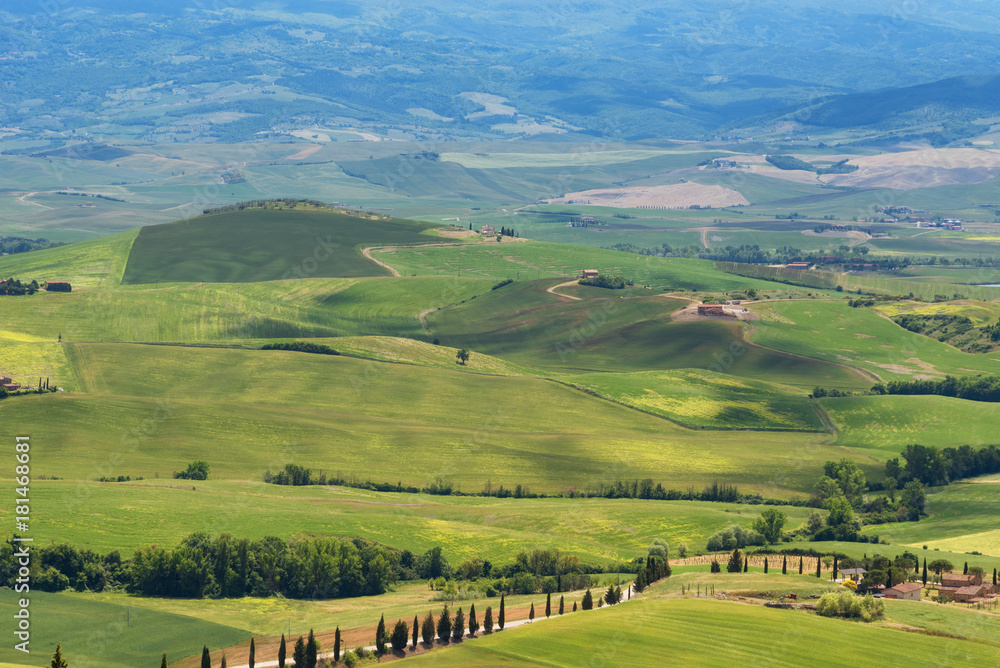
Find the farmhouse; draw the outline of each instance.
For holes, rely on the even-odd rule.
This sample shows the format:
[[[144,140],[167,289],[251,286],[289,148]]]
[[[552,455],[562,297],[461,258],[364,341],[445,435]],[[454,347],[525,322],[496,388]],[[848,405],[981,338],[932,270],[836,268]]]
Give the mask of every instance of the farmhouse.
[[[975,585],[982,585],[982,579],[979,575],[963,574],[943,574],[941,577],[941,585],[944,587],[963,587]]]
[[[599,270],[589,269],[585,269],[581,271],[581,278],[586,279],[592,278],[596,278],[599,274]]]
[[[883,592],[883,597],[888,598],[906,600],[920,600],[921,597],[922,585],[914,583],[900,583],[900,584],[887,588]]]
[[[495,235],[496,232],[494,227],[490,225],[483,225],[481,229],[481,234],[486,235]]]
[[[0,374],[0,387],[9,392],[16,391],[20,389],[20,385],[16,383],[9,377],[4,376]]]
[[[971,586],[960,587],[956,589],[944,588],[939,589],[939,595],[947,597],[956,602],[974,602],[973,599],[979,599],[984,597],[986,593],[986,588],[982,585],[969,585]]]

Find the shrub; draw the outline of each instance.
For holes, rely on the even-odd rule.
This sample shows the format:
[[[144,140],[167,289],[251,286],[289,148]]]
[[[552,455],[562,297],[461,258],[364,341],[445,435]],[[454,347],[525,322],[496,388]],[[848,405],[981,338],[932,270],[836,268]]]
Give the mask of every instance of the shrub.
[[[846,591],[824,594],[817,603],[816,610],[819,615],[829,617],[859,618],[867,622],[882,618],[884,614],[884,602],[869,595],[861,597]]]

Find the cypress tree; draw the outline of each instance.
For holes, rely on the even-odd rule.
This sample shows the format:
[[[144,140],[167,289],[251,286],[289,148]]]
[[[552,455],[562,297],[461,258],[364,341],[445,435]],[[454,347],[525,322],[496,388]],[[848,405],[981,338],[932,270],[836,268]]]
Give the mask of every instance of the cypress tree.
[[[463,638],[465,631],[465,617],[461,607],[460,607],[455,615],[454,622],[452,626],[452,638],[457,641],[461,640]]]
[[[764,573],[767,574],[769,569],[769,564],[768,559],[766,556],[764,559]]]
[[[927,561],[925,556],[923,563],[922,578],[923,585],[926,586],[928,580]]]
[[[293,659],[295,668],[303,668],[306,663],[306,646],[304,637],[300,635],[296,641],[293,650]]]
[[[563,616],[564,612],[564,596],[560,596],[559,607],[558,614]]]
[[[57,647],[53,656],[50,664],[51,668],[67,668],[68,664],[64,658],[61,653],[61,643],[57,643]],[[165,658],[165,652],[164,655]]]
[[[421,626],[421,637],[424,643],[428,645],[434,644],[433,643],[435,632],[435,624],[432,612],[429,611],[427,616],[424,619]]]
[[[782,569],[782,573],[783,575],[787,574],[787,556],[783,556]]]
[[[159,668],[167,668],[167,661],[166,652],[164,652],[162,656],[161,663],[161,667]],[[57,650],[59,648],[58,644],[57,646]],[[251,664],[251,668],[252,668],[252,662]]]
[[[997,570],[998,569],[994,568],[993,573],[993,585],[997,585]]]
[[[746,573],[748,573],[748,564],[749,560],[748,558],[744,560],[743,572]]]
[[[334,651],[334,661],[336,662],[340,660],[341,646],[341,633],[338,625],[335,632]]]
[[[914,568],[914,574],[916,575],[920,573],[919,565],[919,558],[918,558],[915,563]]]
[[[833,573],[832,578],[834,581],[837,579],[838,569],[838,559],[836,555],[834,556],[833,565]]]
[[[532,602],[530,607],[529,614],[529,621],[533,621],[535,614],[533,602]]]
[[[474,602],[471,606],[469,616],[469,623],[468,627],[470,636],[475,636],[478,631],[480,627],[477,619]]]
[[[310,629],[306,646],[306,668],[317,668],[319,646],[316,640],[313,629]]]
[[[577,610],[577,604],[574,600],[572,611],[572,612],[576,612]]]
[[[966,575],[968,574],[968,564],[969,563],[965,562],[964,567],[963,574]]]
[[[279,646],[278,655],[278,664],[279,668],[285,668],[286,662],[286,640],[284,634],[282,634]]]
[[[248,664],[249,668],[255,668],[255,642],[252,636],[250,645],[249,652]]]
[[[499,611],[498,616],[498,626],[499,630],[503,630],[505,623],[505,601],[504,594],[501,594],[501,599]]]
[[[548,593],[546,598],[545,615],[548,619],[551,615],[551,593]]]
[[[405,622],[399,619],[394,627],[390,640],[392,647],[395,652],[403,652],[406,648],[409,630]]]
[[[228,668],[227,664],[227,660],[224,652],[221,659],[220,668]]]
[[[443,642],[447,642],[450,640],[451,630],[451,618],[446,604],[438,620],[437,627],[437,637]]]
[[[412,632],[412,640],[411,649],[415,649],[418,642],[419,632],[419,622],[416,614],[413,621]]]
[[[584,595],[582,600],[581,605],[582,610],[589,610],[593,609],[593,598],[590,589],[587,589]]]
[[[384,613],[380,619],[378,626],[377,626],[375,643],[376,647],[376,652],[378,655],[382,655],[386,653],[385,637],[386,637],[386,629],[384,619]]]
[[[799,573],[801,576],[803,573],[803,557],[800,556]]]
[[[206,644],[206,646],[203,646],[203,650],[201,662],[201,668],[211,668],[211,660],[209,651]],[[55,656],[52,660],[55,661]]]
[[[488,634],[492,633],[493,629],[493,615],[492,608],[488,606],[484,614],[483,627],[484,633]]]

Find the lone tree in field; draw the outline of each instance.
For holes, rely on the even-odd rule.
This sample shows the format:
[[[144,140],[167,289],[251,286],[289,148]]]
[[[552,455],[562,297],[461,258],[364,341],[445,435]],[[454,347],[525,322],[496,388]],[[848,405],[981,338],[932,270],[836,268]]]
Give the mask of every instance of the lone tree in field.
[[[319,644],[315,637],[313,629],[310,630],[306,645],[306,668],[317,668],[319,649]]]
[[[803,557],[800,556],[800,562],[798,571],[801,576],[803,573]]]
[[[51,661],[50,668],[67,668],[68,664],[62,655],[61,650],[61,643],[57,643],[57,647]],[[164,658],[166,656],[164,652]]]
[[[547,593],[546,603],[545,610],[545,615],[548,619],[551,615],[551,593]]]
[[[783,527],[787,522],[787,516],[782,512],[772,508],[762,511],[761,516],[752,523],[751,528],[761,534],[769,544],[774,544],[780,542]]]
[[[381,617],[377,627],[375,643],[376,647],[376,652],[378,655],[382,655],[386,653],[386,629],[384,619],[384,613]]]
[[[743,553],[737,547],[732,551],[727,567],[727,572],[732,573],[740,573],[743,569]]]
[[[435,632],[435,625],[433,616],[430,611],[421,623],[421,638],[425,645],[432,645],[433,643]]]
[[[564,596],[560,596],[559,607],[558,612],[559,616],[564,614]]]
[[[475,636],[480,628],[477,618],[475,608],[475,604],[473,603],[470,609],[469,618],[469,622],[468,627],[470,636]]]
[[[535,616],[535,612],[533,602],[532,602],[530,607],[529,614],[529,622],[533,620]]]
[[[498,629],[503,631],[505,624],[505,599],[504,594],[501,594],[501,599],[499,611],[498,616]]]
[[[787,574],[787,556],[783,556],[782,569],[782,573],[783,575]]]
[[[335,632],[334,651],[334,661],[337,662],[340,660],[341,648],[341,633],[338,625]]]
[[[821,578],[821,571],[822,565],[821,560],[818,556],[817,560],[816,575],[817,578]]]
[[[459,363],[465,366],[470,357],[470,352],[467,348],[463,348],[456,352],[456,357]]]
[[[415,649],[417,645],[420,631],[420,627],[417,615],[415,614],[412,627],[412,640],[411,649]]]
[[[201,668],[211,668],[211,660],[209,651],[206,644],[206,646],[203,646],[203,651],[201,661]],[[53,661],[56,659],[53,657]]]
[[[581,605],[582,610],[593,610],[593,598],[590,589],[587,589],[584,595],[582,600]]]
[[[283,633],[281,636],[278,652],[278,664],[279,668],[285,668],[286,662],[286,639]]]
[[[254,638],[251,638],[250,649],[249,647],[248,668],[255,668],[255,645]],[[164,656],[165,659],[165,653]]]
[[[443,642],[448,642],[451,634],[451,618],[446,604],[439,618],[437,624],[437,637]]]
[[[224,652],[221,658],[220,667],[221,668],[228,668],[227,658]]]
[[[167,668],[167,658],[166,652],[164,652],[161,659],[161,664],[160,668]],[[253,663],[251,660],[250,666],[253,667]],[[58,646],[57,644],[57,648],[58,650]]]
[[[394,651],[401,652],[405,650],[409,634],[409,629],[406,623],[401,620],[397,621],[391,636],[391,645]]]
[[[485,634],[490,634],[493,630],[493,617],[492,608],[488,606],[484,614],[483,625],[483,629]]]
[[[767,557],[765,557],[764,560],[764,573],[767,574],[769,569],[769,563]]]

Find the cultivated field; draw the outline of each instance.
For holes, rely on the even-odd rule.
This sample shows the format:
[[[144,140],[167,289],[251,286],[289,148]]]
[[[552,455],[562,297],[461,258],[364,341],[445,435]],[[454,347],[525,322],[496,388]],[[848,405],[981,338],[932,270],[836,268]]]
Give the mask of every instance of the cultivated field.
[[[722,208],[732,206],[748,205],[749,201],[737,191],[719,186],[708,186],[693,182],[680,184],[642,187],[630,187],[615,189],[599,189],[568,193],[562,197],[543,200],[548,204],[566,204],[589,205],[636,209],[685,209],[694,207],[703,208]]]

